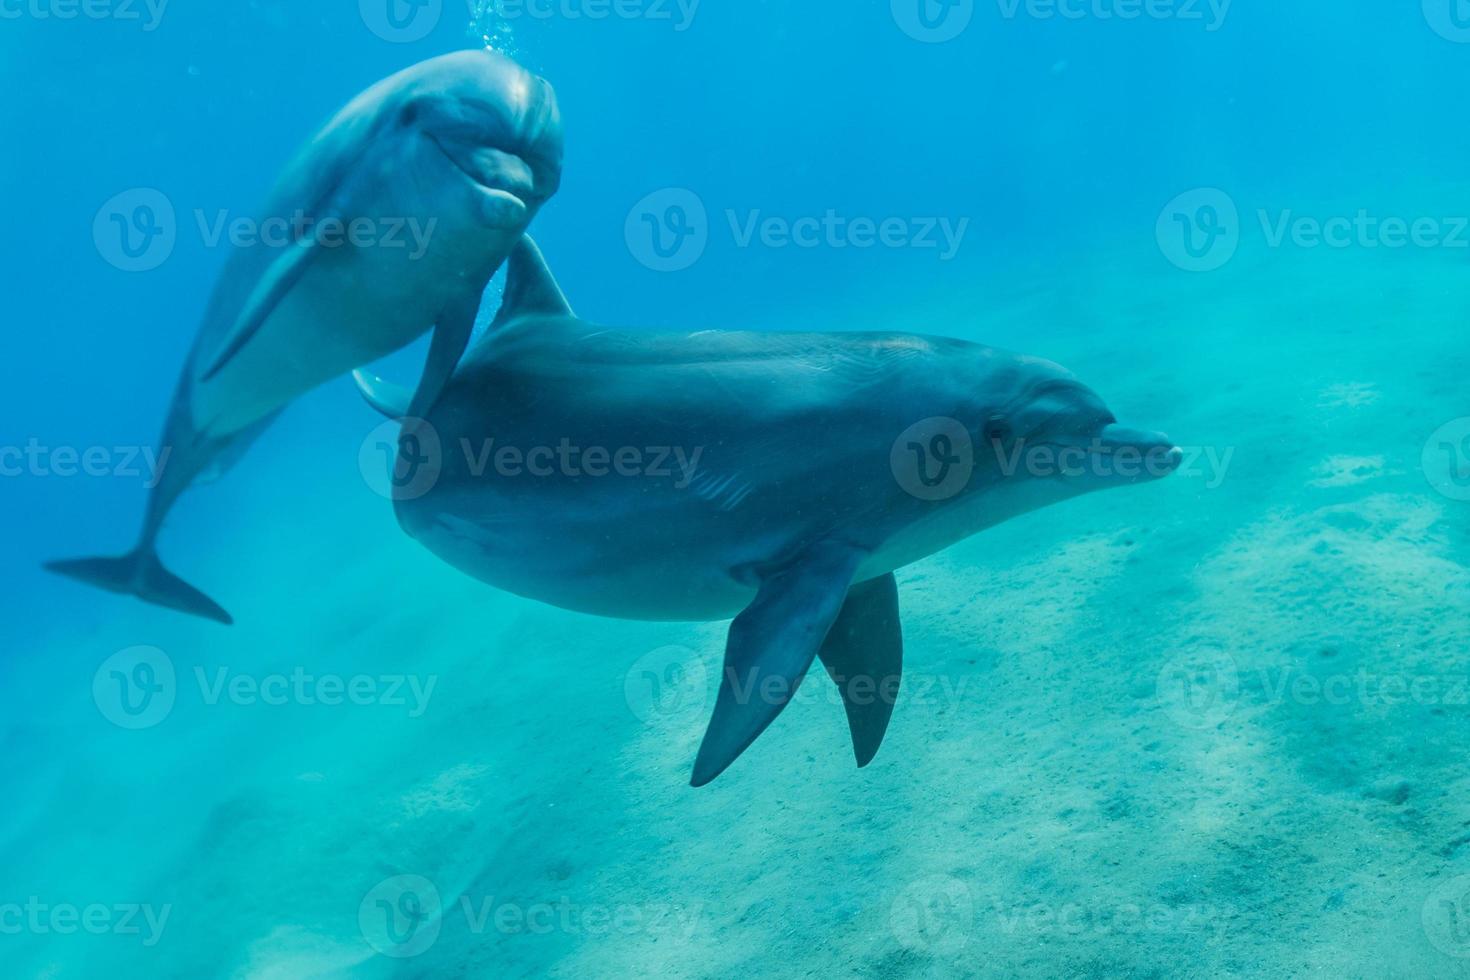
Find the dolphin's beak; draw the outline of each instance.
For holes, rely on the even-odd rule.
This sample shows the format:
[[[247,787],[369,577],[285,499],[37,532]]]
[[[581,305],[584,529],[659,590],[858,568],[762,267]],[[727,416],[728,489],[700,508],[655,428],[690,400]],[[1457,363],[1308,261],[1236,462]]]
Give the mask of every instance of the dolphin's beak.
[[[1137,466],[1139,471],[1133,479],[1138,481],[1162,478],[1175,472],[1183,462],[1184,452],[1165,434],[1111,423],[1102,429],[1095,444],[1097,451],[1117,461],[1119,474],[1126,476],[1125,463]]]

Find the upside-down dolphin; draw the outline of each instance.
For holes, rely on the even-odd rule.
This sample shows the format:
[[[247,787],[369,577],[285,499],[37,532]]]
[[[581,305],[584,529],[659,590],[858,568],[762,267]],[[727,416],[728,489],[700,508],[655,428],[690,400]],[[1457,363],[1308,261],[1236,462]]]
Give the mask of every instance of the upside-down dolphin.
[[[46,568],[112,591],[226,623],[232,620],[221,606],[164,568],[154,549],[161,524],[182,492],[205,472],[229,465],[290,401],[328,380],[404,347],[433,327],[434,337],[413,407],[423,412],[438,395],[468,343],[483,292],[538,210],[559,186],[562,156],[561,120],[551,86],[498,53],[477,49],[434,58],[383,80],[354,99],[313,138],[288,167],[262,212],[260,239],[233,252],[214,290],[175,394],[163,437],[169,461],[150,497],[139,543],[128,556],[56,562]],[[268,241],[267,228],[291,230]],[[405,225],[421,238],[411,248]]]
[[[816,657],[840,687],[859,766],[877,753],[893,709],[903,656],[895,571],[1015,515],[1088,492],[1165,476],[1179,467],[1183,453],[1161,434],[1124,428],[1091,390],[1054,363],[957,340],[899,334],[652,333],[611,330],[577,319],[529,238],[511,256],[504,305],[490,333],[466,357],[426,418],[407,417],[409,393],[358,371],[366,399],[384,414],[404,419],[394,477],[396,514],[403,528],[450,564],[501,589],[569,609],[616,618],[687,621],[733,619],[717,703],[694,767],[693,785],[705,785],[727,768],[781,712]]]

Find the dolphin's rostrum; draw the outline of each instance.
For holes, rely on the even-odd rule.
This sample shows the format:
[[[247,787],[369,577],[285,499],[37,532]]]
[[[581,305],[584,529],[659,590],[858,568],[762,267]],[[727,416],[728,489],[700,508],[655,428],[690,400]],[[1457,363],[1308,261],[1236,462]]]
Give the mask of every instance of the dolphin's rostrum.
[[[412,416],[409,396],[359,372],[359,385],[380,412],[405,419],[398,466],[396,513],[405,530],[451,564],[499,588],[573,610],[628,619],[711,621],[732,617],[718,699],[694,768],[693,784],[707,784],[734,761],[780,713],[818,657],[842,691],[858,765],[871,762],[887,730],[901,671],[902,643],[895,571],[1015,515],[1094,490],[1142,482],[1174,472],[1182,454],[1164,435],[1122,428],[1096,394],[1054,363],[957,340],[900,334],[663,333],[610,330],[576,318],[529,238],[512,255],[504,305],[491,333],[467,355],[434,407],[422,418]],[[643,447],[681,447],[697,470],[682,486],[674,469],[654,467]],[[427,459],[424,444],[441,447]]]

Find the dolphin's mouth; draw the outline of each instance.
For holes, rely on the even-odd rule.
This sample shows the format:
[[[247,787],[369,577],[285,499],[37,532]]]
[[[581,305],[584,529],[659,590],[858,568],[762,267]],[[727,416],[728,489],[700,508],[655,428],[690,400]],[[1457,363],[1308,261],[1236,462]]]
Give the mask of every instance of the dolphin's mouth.
[[[1065,482],[1080,479],[1100,482],[1107,485],[1148,482],[1169,476],[1182,466],[1184,452],[1163,434],[1109,423],[1090,435],[1055,438],[1042,444],[1049,454],[1041,461],[1047,474]]]
[[[448,145],[430,132],[428,137],[447,160],[479,189],[490,203],[508,212],[507,217],[514,219],[524,216],[530,209],[529,202],[535,198],[535,179],[531,168],[521,156],[490,147],[463,147]]]

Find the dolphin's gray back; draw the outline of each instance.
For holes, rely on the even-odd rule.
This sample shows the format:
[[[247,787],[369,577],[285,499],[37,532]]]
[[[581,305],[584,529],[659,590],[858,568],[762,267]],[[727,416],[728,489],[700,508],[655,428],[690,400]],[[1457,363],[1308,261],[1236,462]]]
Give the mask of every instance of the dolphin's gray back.
[[[486,337],[462,364],[454,385],[462,395],[503,405],[509,399],[506,390],[485,383],[491,376],[515,386],[540,385],[533,397],[574,385],[579,395],[626,408],[696,405],[700,424],[769,418],[792,412],[848,410],[872,404],[869,398],[927,387],[938,396],[954,370],[953,355],[961,351],[983,351],[979,346],[949,339],[886,333],[778,333],[707,331],[690,333],[607,329],[581,320],[557,317],[524,319]]]
[[[490,335],[469,355],[429,418],[444,445],[444,470],[431,494],[398,504],[400,518],[409,532],[426,539],[446,534],[480,554],[451,559],[512,591],[534,578],[538,598],[618,563],[624,580],[679,582],[712,568],[729,575],[798,552],[814,540],[839,533],[859,548],[875,550],[923,504],[904,492],[890,469],[890,452],[901,433],[919,419],[955,413],[960,363],[987,350],[961,342],[894,334],[671,333],[610,330],[563,316],[520,320]],[[540,478],[485,469],[483,451],[492,438],[496,449],[560,445],[650,451],[668,447],[699,463],[691,473],[624,478],[559,472]],[[479,472],[467,463],[465,446],[482,453]],[[496,561],[514,554],[513,574],[502,575]]]

